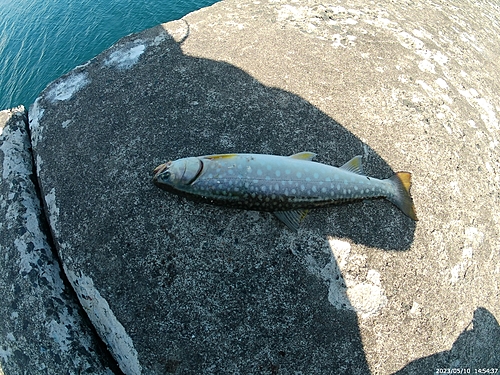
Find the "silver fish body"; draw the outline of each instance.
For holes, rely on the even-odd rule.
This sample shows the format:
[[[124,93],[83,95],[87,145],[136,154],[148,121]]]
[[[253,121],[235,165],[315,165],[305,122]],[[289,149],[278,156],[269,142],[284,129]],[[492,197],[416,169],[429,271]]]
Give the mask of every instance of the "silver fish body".
[[[224,154],[185,158],[163,164],[155,169],[153,181],[160,188],[204,202],[250,210],[266,211],[273,212],[292,229],[296,230],[299,222],[306,215],[301,210],[326,206],[348,201],[382,197],[388,199],[410,217],[416,220],[412,199],[409,194],[410,174],[406,172],[400,172],[389,179],[381,180],[363,175],[361,160],[361,156],[356,156],[340,168],[310,161],[316,154],[303,152],[289,157],[259,154]]]

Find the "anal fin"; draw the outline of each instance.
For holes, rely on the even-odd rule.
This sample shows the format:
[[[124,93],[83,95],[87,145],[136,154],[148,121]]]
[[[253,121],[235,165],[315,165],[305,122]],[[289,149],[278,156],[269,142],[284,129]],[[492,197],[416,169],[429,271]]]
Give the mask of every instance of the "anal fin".
[[[297,210],[295,211],[281,211],[273,212],[274,215],[281,221],[290,229],[295,232],[298,231],[299,226],[308,213],[308,210]]]

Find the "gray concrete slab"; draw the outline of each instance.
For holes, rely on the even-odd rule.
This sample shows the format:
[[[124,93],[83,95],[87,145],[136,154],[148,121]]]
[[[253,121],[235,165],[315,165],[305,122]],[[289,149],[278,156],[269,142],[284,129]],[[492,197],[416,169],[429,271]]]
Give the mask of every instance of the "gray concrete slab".
[[[60,267],[46,236],[48,228],[44,223],[43,216],[33,179],[33,168],[27,124],[26,112],[22,106],[9,110],[0,111],[0,296],[0,374],[113,374],[106,362],[110,359],[99,348],[99,342],[75,297],[63,282]]]
[[[404,4],[357,1],[332,5],[313,2],[247,2],[227,0],[164,25],[124,38],[110,49],[51,84],[30,109],[32,137],[41,187],[53,235],[67,275],[100,335],[126,374],[197,373],[345,374],[434,373],[439,368],[477,368],[500,366],[497,348],[500,286],[498,190],[499,184],[498,130],[498,67],[491,56],[499,56],[499,10],[495,4],[466,2]],[[385,179],[398,169],[413,172],[413,195],[420,220],[417,224],[383,200],[357,202],[311,213],[298,233],[292,233],[270,215],[195,204],[155,188],[150,182],[152,169],[164,161],[186,156],[231,152],[290,154],[302,151],[316,152],[318,161],[338,166],[360,153],[367,175]]]

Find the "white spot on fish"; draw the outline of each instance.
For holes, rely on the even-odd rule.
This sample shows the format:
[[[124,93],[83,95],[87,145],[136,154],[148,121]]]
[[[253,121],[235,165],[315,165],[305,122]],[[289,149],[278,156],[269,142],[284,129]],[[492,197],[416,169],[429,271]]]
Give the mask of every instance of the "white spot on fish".
[[[321,187],[321,192],[324,193],[326,193],[327,190],[324,186],[322,189]]]
[[[287,174],[291,174],[291,170],[290,169],[286,169],[285,172]]]
[[[317,179],[318,177],[319,179],[319,174],[318,173],[314,173],[313,176],[313,177]]]
[[[277,183],[276,182],[275,186],[274,186],[276,191],[279,191],[279,184]]]
[[[266,166],[267,170],[271,170],[272,169],[271,165],[268,165]]]
[[[279,177],[280,177],[281,173],[280,170],[276,170],[275,173],[276,176]]]
[[[312,189],[313,192],[316,192],[317,190],[316,186],[313,186]]]
[[[258,169],[257,171],[257,175],[261,176],[263,172],[261,171],[263,170]]]
[[[301,172],[297,172],[296,174],[297,178],[301,178],[302,174]]]
[[[292,194],[296,194],[296,189],[293,189],[291,190]]]

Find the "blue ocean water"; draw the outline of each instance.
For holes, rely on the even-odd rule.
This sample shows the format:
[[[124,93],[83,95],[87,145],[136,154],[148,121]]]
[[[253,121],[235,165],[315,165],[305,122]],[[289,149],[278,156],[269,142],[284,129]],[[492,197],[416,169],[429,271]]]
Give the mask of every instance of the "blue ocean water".
[[[145,1],[119,0],[0,0],[0,110],[23,104],[28,107],[49,83],[77,66],[84,63],[109,47],[122,37],[168,21],[178,19],[190,12],[217,2],[216,0],[151,0]]]

